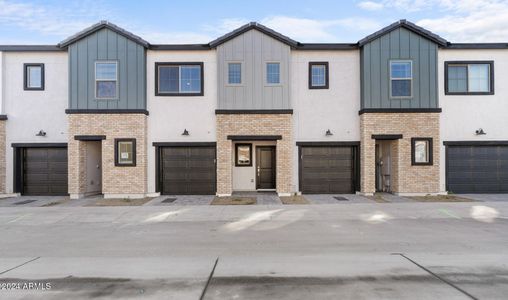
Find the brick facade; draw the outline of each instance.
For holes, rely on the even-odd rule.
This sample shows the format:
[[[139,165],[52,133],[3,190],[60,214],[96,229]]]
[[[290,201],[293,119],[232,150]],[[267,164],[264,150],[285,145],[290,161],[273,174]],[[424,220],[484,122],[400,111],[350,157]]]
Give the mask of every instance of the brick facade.
[[[147,122],[147,116],[143,114],[70,114],[68,117],[69,127],[68,160],[69,193],[73,199],[85,195],[86,181],[86,170],[87,142],[74,140],[75,135],[105,135],[106,139],[102,141],[102,191],[105,197],[143,197],[147,192],[147,156],[146,152]],[[136,166],[115,167],[114,138],[136,138]]]
[[[291,156],[293,147],[292,138],[292,114],[219,114],[217,117],[217,195],[227,195],[231,194],[233,190],[232,173],[232,168],[234,161],[233,145],[232,141],[227,139],[227,135],[281,135],[282,139],[277,141],[276,148],[276,192],[285,194],[291,192],[292,172],[292,158]]]
[[[6,193],[6,120],[0,120],[0,194],[5,193]]]
[[[371,194],[375,192],[375,146],[376,142],[371,136],[375,134],[402,134],[404,138],[391,141],[391,155],[392,159],[391,172],[391,191],[397,194],[430,194],[439,193],[439,169],[440,157],[439,144],[440,140],[439,125],[439,113],[365,113],[360,116],[361,144],[360,152],[361,166],[361,192],[365,194]],[[411,166],[411,141],[413,137],[433,138],[433,165]]]

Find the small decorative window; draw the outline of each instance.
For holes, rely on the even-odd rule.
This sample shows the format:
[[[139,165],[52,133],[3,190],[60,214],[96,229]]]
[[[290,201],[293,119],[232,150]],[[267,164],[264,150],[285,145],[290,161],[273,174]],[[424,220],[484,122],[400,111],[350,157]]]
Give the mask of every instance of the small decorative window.
[[[228,63],[228,84],[241,84],[242,82],[242,64],[240,63]]]
[[[203,77],[203,63],[198,62],[194,63],[156,63],[156,96],[203,96],[203,86],[204,82]]]
[[[309,89],[328,89],[329,87],[328,79],[329,75],[328,70],[328,62],[309,62]]]
[[[433,147],[432,143],[433,139],[431,138],[412,138],[411,143],[412,141],[412,165],[432,165],[433,163],[432,151]]]
[[[115,61],[97,61],[95,64],[95,95],[96,99],[117,99],[118,91],[118,63]]]
[[[494,95],[494,80],[493,61],[473,61],[469,62],[466,61],[462,62],[445,62],[445,95]]]
[[[241,167],[242,166],[252,166],[252,144],[237,144],[235,145],[236,155],[235,162],[235,166]]]
[[[267,63],[266,66],[266,72],[267,80],[267,84],[280,84],[280,63]]]
[[[390,61],[390,98],[412,98],[412,61]]]
[[[44,90],[44,64],[40,63],[29,63],[24,65],[24,90]]]
[[[115,166],[136,166],[136,139],[115,139]]]

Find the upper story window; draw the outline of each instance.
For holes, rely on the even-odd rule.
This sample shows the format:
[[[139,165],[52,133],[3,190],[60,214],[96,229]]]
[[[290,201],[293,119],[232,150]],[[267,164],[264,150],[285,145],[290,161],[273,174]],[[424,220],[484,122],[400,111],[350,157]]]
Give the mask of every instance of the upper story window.
[[[493,61],[464,61],[460,62],[445,62],[445,94],[450,95],[490,95],[494,94],[494,80]]]
[[[390,98],[408,98],[412,97],[412,61],[390,61]]]
[[[95,95],[96,99],[117,99],[118,91],[118,62],[114,61],[97,61],[95,64]]]
[[[328,70],[328,62],[309,62],[309,89],[328,89],[329,87],[328,79],[329,75]]]
[[[267,79],[266,79],[267,84],[280,84],[280,63],[267,63],[266,66],[266,73]]]
[[[44,64],[40,63],[29,63],[24,65],[24,90],[44,90]]]
[[[203,96],[203,86],[204,82],[203,77],[203,63],[197,62],[190,63],[156,63],[156,96]]]
[[[228,84],[241,84],[242,82],[242,64],[240,63],[228,63]]]

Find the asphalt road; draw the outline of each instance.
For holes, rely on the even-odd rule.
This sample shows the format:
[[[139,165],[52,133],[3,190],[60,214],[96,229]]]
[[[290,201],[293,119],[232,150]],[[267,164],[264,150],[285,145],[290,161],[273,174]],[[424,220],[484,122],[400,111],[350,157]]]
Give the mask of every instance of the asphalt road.
[[[202,296],[206,299],[505,299],[508,293],[508,202],[472,202],[468,203],[425,203],[226,207],[206,206],[164,207],[62,207],[0,208],[0,299],[198,299]]]

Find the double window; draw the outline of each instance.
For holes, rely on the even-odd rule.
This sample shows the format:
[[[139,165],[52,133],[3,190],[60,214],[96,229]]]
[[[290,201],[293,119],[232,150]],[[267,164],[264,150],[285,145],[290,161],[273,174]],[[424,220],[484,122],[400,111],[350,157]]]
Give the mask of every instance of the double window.
[[[472,61],[470,62],[466,61],[458,62],[445,62],[445,94],[450,95],[490,95],[494,94],[494,80],[493,61]]]
[[[309,89],[329,89],[329,83],[328,62],[309,62]]]
[[[118,99],[118,61],[97,61],[95,64],[95,99]]]
[[[136,139],[115,139],[115,166],[136,166]]]
[[[24,65],[24,90],[44,90],[44,64],[40,63],[28,63]]]
[[[193,62],[191,63],[156,63],[156,95],[161,96],[203,96],[203,63],[197,62]]]
[[[390,61],[390,98],[412,98],[412,81],[413,77],[412,72],[412,61]]]
[[[276,85],[280,84],[280,63],[274,62],[270,62],[266,64],[266,83],[270,85]]]

